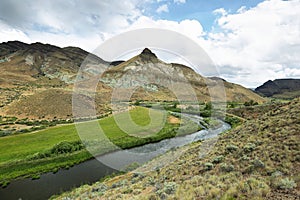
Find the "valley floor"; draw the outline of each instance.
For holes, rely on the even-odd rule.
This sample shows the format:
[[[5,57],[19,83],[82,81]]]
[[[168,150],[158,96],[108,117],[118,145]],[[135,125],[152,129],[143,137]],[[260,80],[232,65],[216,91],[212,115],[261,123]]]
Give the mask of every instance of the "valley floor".
[[[198,155],[210,147],[211,142],[197,142],[169,152],[165,155],[154,160],[144,166],[126,174],[107,179],[91,185],[85,185],[72,191],[53,198],[58,199],[151,199],[300,199],[300,117],[299,113],[300,103],[300,99],[296,99],[288,103],[276,105],[263,114],[254,115],[247,120],[241,125],[234,128],[220,136],[213,149],[205,156]],[[184,153],[173,162],[166,166],[152,169],[152,167],[166,157],[176,154],[179,151]],[[146,167],[151,165],[152,170],[148,171],[141,171]]]
[[[44,130],[25,134],[7,136],[0,138],[0,183],[5,187],[12,179],[30,177],[34,179],[39,178],[39,174],[51,171],[56,172],[61,168],[68,168],[93,157],[93,155],[100,154],[120,148],[124,149],[162,140],[163,139],[173,137],[176,135],[180,120],[173,116],[157,110],[152,110],[152,113],[157,120],[166,117],[167,123],[161,125],[158,121],[148,126],[150,122],[149,113],[149,108],[137,107],[129,111],[129,113],[134,122],[145,127],[145,132],[149,131],[151,134],[141,137],[137,135],[138,133],[133,132],[129,134],[120,129],[116,123],[113,116],[107,117],[95,122],[85,122],[81,124],[87,132],[81,133],[79,138],[78,131],[74,124],[67,125],[49,128]],[[180,134],[186,134],[193,133],[201,128],[195,123],[182,119],[185,125]],[[114,145],[103,144],[99,145],[99,131],[95,130],[95,123],[100,125],[106,136]],[[126,112],[117,114],[119,120],[118,123],[126,123]],[[87,151],[85,147],[88,147],[90,151]],[[163,128],[156,131],[161,126]],[[85,136],[84,140],[81,135]]]

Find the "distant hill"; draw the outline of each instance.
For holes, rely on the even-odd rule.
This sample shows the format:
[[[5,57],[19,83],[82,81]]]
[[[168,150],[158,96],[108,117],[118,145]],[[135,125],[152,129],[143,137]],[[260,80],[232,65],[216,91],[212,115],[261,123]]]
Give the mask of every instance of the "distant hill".
[[[300,79],[277,79],[273,81],[270,80],[264,83],[263,85],[256,88],[255,91],[260,94],[267,97],[281,98],[284,99],[290,99],[298,97],[300,97]]]
[[[176,100],[179,94],[181,100],[190,100],[193,92],[199,101],[210,101],[210,92],[207,85],[217,94],[221,94],[218,89],[218,83],[224,84],[227,101],[245,102],[251,100],[261,103],[264,99],[252,91],[234,83],[230,83],[220,78],[207,78],[200,75],[190,68],[181,64],[171,63],[166,63],[159,59],[151,50],[146,48],[138,55],[126,61],[116,61],[108,62],[95,55],[76,47],[68,47],[62,48],[48,44],[36,43],[28,44],[17,41],[11,41],[0,44],[0,115],[7,115],[25,118],[70,118],[72,115],[72,98],[74,82],[83,61],[89,56],[88,64],[81,77],[81,81],[90,80],[99,80],[98,73],[104,71],[96,90],[96,105],[97,113],[105,113],[110,111],[109,105],[112,92],[115,88],[119,88],[118,94],[121,98],[128,95],[128,88],[135,87],[135,91],[130,98],[132,100],[154,100],[152,101]]]

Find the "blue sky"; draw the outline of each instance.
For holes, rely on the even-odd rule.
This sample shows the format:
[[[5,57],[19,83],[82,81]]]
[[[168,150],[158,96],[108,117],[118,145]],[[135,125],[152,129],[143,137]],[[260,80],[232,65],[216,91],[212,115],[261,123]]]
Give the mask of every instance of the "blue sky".
[[[279,78],[300,78],[300,0],[266,0],[262,1],[252,0],[148,0],[141,1],[137,0],[88,0],[84,1],[76,0],[55,0],[49,1],[27,0],[0,0],[0,42],[5,42],[11,40],[17,40],[29,43],[38,42],[48,43],[62,47],[69,46],[75,46],[80,47],[88,51],[92,51],[107,40],[119,34],[132,30],[144,28],[155,28],[172,30],[193,39],[208,55],[212,59],[219,71],[219,76],[231,82],[238,83],[247,87],[256,87],[268,80]],[[131,41],[125,41],[122,45],[128,45]]]
[[[165,19],[169,20],[180,21],[186,19],[195,19],[200,21],[205,31],[210,31],[214,25],[215,19],[216,21],[216,16],[213,11],[220,8],[223,8],[229,12],[233,13],[243,6],[247,8],[255,7],[259,3],[263,0],[229,0],[231,1],[225,0],[186,0],[185,3],[175,3],[171,1],[165,0],[167,1],[160,1],[150,6],[146,9],[146,14],[152,16],[156,19]],[[159,6],[166,5],[164,4],[168,5],[169,12],[165,12],[157,13],[156,11]]]

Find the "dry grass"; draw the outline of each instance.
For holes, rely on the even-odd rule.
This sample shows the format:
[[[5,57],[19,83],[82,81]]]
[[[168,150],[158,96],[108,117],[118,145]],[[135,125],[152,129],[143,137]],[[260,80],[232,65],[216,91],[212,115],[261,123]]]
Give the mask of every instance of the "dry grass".
[[[260,116],[256,119],[248,120],[241,125],[221,135],[212,151],[204,158],[198,157],[202,147],[201,142],[197,142],[175,151],[183,151],[183,153],[178,159],[166,166],[162,167],[150,172],[146,172],[138,174],[129,173],[119,177],[89,186],[83,187],[62,195],[57,199],[63,199],[66,197],[73,199],[299,199],[300,193],[300,155],[300,117],[299,113],[300,99],[297,99],[289,103],[279,106]],[[98,192],[92,189],[102,184],[106,185],[105,191]]]

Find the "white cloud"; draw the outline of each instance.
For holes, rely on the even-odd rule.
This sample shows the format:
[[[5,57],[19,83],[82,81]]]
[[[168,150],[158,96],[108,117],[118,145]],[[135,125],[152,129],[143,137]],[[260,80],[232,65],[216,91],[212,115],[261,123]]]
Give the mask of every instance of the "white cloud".
[[[230,81],[253,87],[258,85],[269,79],[291,77],[300,78],[300,0],[285,1],[277,0],[271,0],[265,1],[252,8],[241,7],[236,13],[231,13],[222,7],[214,11],[217,18],[215,26],[210,32],[204,32],[201,23],[196,20],[189,19],[178,21],[155,19],[143,15],[141,4],[157,2],[152,0],[145,1],[131,0],[124,1],[112,0],[105,0],[101,1],[95,0],[87,1],[62,1],[55,0],[47,2],[32,1],[2,0],[0,4],[0,42],[11,40],[19,40],[25,42],[33,42],[38,41],[59,46],[78,46],[92,52],[100,43],[116,34],[126,31],[141,28],[162,28],[172,30],[186,35],[199,42],[200,46],[204,48],[219,68],[222,77]],[[164,6],[160,12],[168,12],[168,5]],[[185,3],[185,0],[173,0],[174,3]]]
[[[104,32],[116,32],[123,29],[125,27],[132,21],[141,16],[141,12],[138,6],[143,3],[140,3],[136,0],[118,1],[120,0],[105,0],[97,1],[99,0],[81,1],[65,1],[55,0],[43,2],[35,0],[25,0],[21,1],[15,0],[2,0],[0,3],[0,19],[1,19],[12,26],[24,31],[31,30],[36,30],[57,33],[76,33],[83,36],[92,32],[96,32],[100,30]]]
[[[168,12],[169,12],[168,5],[166,4],[162,4],[164,5],[159,6],[156,11],[157,13]]]
[[[181,4],[187,3],[186,2],[186,0],[174,0],[174,3]]]
[[[155,20],[149,17],[143,16],[142,16],[136,20],[127,30],[132,30],[142,28],[159,28],[171,30],[181,33],[185,35],[194,39],[200,37],[204,34],[202,25],[201,25],[199,21],[195,20],[183,20],[179,22],[175,21],[165,20]]]
[[[213,11],[214,14],[221,14],[223,16],[227,14],[227,12],[224,8],[220,8]]]
[[[31,41],[25,33],[17,29],[11,27],[6,24],[0,20],[0,42],[5,42],[15,40],[19,40],[28,43]]]
[[[47,43],[58,46],[63,47],[70,46],[79,47],[91,52],[105,40],[105,39],[110,37],[110,35],[108,34],[91,34],[87,37],[82,37],[75,34],[58,34],[43,32],[31,31],[30,34],[31,42],[38,42],[43,41],[43,43]]]
[[[86,50],[91,51],[104,40],[112,36],[125,30],[134,21],[142,15],[139,6],[146,2],[140,2],[137,0],[128,0],[124,1],[114,0],[110,0],[70,1],[64,1],[56,0],[44,2],[33,0],[26,0],[22,1],[14,0],[2,0],[0,3],[0,41],[17,40],[25,42],[33,42],[38,41],[46,43],[50,43],[62,47],[71,45],[80,47]]]
[[[247,10],[245,7],[240,8],[236,14],[229,14],[226,10],[220,8],[214,12],[222,14],[217,21],[216,31],[208,34],[208,39],[200,38],[201,44],[208,52],[220,69],[221,73],[226,72],[223,76],[231,81],[240,83],[249,86],[256,86],[269,79],[289,77],[299,77],[300,61],[300,0],[285,1],[275,0],[271,0],[260,3],[255,7]],[[242,77],[239,73],[245,74]],[[277,68],[281,65],[281,69]],[[230,71],[227,70],[230,66]]]

